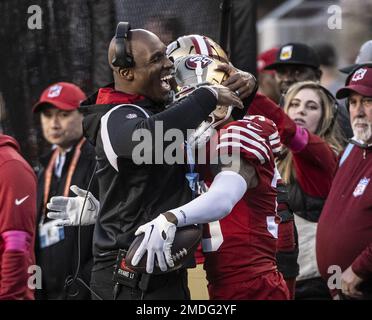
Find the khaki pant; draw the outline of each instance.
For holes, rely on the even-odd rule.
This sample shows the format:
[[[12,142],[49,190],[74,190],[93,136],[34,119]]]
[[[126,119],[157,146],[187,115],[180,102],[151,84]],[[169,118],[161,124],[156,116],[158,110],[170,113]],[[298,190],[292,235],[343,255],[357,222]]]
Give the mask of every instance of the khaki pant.
[[[207,286],[206,274],[204,269],[203,268],[203,264],[198,264],[196,268],[188,269],[188,285],[190,292],[191,296],[191,300],[209,300],[209,296]]]

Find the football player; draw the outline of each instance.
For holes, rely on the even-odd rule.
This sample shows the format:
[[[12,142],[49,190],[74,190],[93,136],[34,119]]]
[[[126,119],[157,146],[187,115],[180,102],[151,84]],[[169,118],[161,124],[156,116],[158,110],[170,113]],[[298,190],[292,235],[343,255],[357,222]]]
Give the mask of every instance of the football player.
[[[279,238],[277,250],[277,261],[279,270],[282,272],[292,295],[294,294],[295,280],[297,274],[298,276],[298,267],[297,263],[298,249],[294,235],[294,221],[293,214],[288,207],[288,199],[286,189],[278,195],[278,213],[282,219],[279,228]],[[223,57],[223,54],[216,54],[218,51],[215,44],[208,45],[209,40],[205,37],[188,36],[180,38],[177,42],[178,44],[178,49],[173,49],[174,55],[179,57],[185,52],[189,51],[193,52],[202,48],[211,48],[214,50],[205,50],[204,52],[210,56],[213,55],[217,59],[222,60],[218,57]],[[264,99],[269,100],[261,96],[257,95],[250,109],[250,114],[254,114],[258,111],[261,114],[270,116],[267,107],[267,102],[263,101]],[[284,184],[280,188],[285,189]],[[278,117],[273,117],[273,121]],[[185,40],[186,37],[188,41]],[[203,46],[203,41],[205,42]]]
[[[291,298],[294,297],[295,278],[299,273],[299,266],[297,262],[298,254],[297,235],[293,212],[289,206],[288,193],[287,187],[280,181],[278,185],[278,214],[281,219],[279,227],[279,236],[276,256],[278,268],[283,275],[290,291]],[[225,51],[215,42],[211,39],[205,36],[192,34],[180,37],[169,45],[167,49],[167,55],[174,60],[189,54],[202,54],[223,62],[217,68],[228,73],[229,77],[223,84],[230,83],[235,86],[239,82],[239,78],[235,79],[237,70],[231,64]],[[241,87],[236,92],[242,99],[245,106],[261,104],[261,100],[259,95],[246,97],[244,96],[247,89]],[[232,114],[235,119],[239,119],[246,115],[247,109],[240,110],[234,107]],[[200,278],[200,269],[198,268],[189,270],[189,275],[197,273],[196,278]],[[239,72],[246,78],[246,82],[252,81],[252,74]],[[203,258],[198,251],[196,256],[198,265],[203,263]],[[250,111],[249,114],[255,114]]]

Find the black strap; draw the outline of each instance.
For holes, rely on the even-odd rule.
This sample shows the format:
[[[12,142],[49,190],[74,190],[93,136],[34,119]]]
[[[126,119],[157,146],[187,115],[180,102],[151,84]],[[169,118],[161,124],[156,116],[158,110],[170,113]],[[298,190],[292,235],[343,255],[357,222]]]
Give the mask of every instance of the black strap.
[[[117,26],[115,38],[115,55],[112,61],[113,66],[117,67],[128,68],[134,67],[134,60],[132,56],[126,51],[126,42],[129,38],[130,24],[127,22],[120,22]]]

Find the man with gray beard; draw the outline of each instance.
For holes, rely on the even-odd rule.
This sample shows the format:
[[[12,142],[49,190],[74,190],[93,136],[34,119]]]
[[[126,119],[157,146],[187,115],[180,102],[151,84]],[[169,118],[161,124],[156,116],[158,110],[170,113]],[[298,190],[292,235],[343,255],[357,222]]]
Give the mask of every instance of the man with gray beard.
[[[329,287],[334,296],[346,299],[372,299],[372,293],[372,186],[370,182],[372,175],[372,65],[362,65],[349,76],[345,87],[338,90],[336,97],[340,99],[349,98],[347,103],[350,114],[350,119],[354,135],[341,157],[338,170],[335,177],[328,197],[319,220],[317,236],[317,259],[319,269],[322,275],[328,282]]]

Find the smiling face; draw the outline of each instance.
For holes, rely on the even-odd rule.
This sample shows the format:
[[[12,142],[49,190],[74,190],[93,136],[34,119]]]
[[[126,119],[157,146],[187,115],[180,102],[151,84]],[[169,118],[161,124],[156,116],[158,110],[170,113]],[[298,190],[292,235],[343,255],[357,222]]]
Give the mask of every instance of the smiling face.
[[[307,88],[304,88],[297,93],[289,102],[288,109],[287,111],[288,115],[296,124],[305,128],[312,133],[316,133],[320,121],[323,114],[320,98],[315,90]]]
[[[143,29],[132,29],[126,42],[126,48],[127,54],[133,56],[134,63],[134,67],[121,67],[112,65],[112,61],[116,54],[116,41],[115,36],[111,41],[108,53],[108,60],[114,76],[116,90],[130,94],[134,94],[141,95],[157,103],[162,103],[167,102],[170,96],[172,78],[173,63],[166,57],[166,47],[155,34]]]
[[[139,30],[139,34],[134,33],[132,47],[135,64],[133,71],[133,85],[136,89],[137,93],[142,95],[156,102],[164,102],[168,99],[171,88],[168,82],[171,77],[170,75],[174,64],[166,57],[166,47],[157,36],[149,32],[143,30]]]

